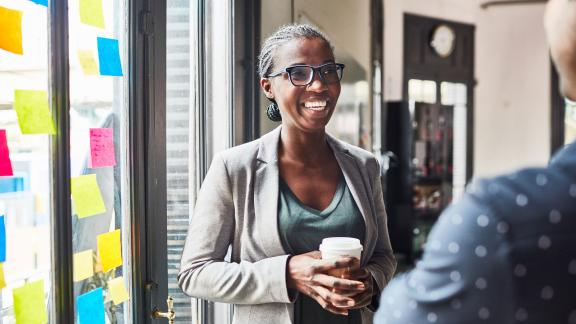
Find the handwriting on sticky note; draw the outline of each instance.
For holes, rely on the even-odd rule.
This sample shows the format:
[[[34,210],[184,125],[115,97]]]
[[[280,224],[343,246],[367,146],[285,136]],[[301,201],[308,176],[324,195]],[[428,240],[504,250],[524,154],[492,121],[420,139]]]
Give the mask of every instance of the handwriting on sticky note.
[[[48,103],[48,96],[46,91],[30,90],[15,90],[14,97],[14,108],[17,114],[19,124],[22,134],[55,134],[55,130]]]
[[[18,288],[14,288],[12,292],[13,296],[14,310],[14,314],[16,323],[21,323],[40,324],[47,323],[48,319],[45,300],[44,284],[43,280],[28,283]]]
[[[120,57],[118,40],[106,38],[98,37],[97,42],[99,61],[100,75],[115,76],[123,76]]]
[[[75,253],[73,257],[73,278],[74,282],[82,281],[83,280],[92,277],[94,272],[93,257],[93,250],[89,249],[91,250],[86,250],[81,252]]]
[[[110,297],[115,305],[118,305],[125,301],[129,299],[129,295],[124,282],[124,278],[122,277],[115,278],[108,281],[108,292],[110,295]]]
[[[113,132],[112,128],[91,128],[90,131],[91,166],[93,168],[104,167],[108,167],[116,165],[116,161],[115,157]]]
[[[103,291],[102,288],[98,288],[77,297],[77,308],[78,320],[79,324],[105,324]]]
[[[97,239],[98,253],[102,267],[104,273],[119,266],[122,265],[121,246],[120,234],[120,230],[115,230],[111,232],[98,235]]]
[[[71,193],[75,211],[79,218],[82,218],[99,214],[104,213],[106,209],[97,180],[96,174],[90,174],[71,178]]]
[[[83,71],[85,75],[97,75],[98,73],[98,69],[94,56],[93,52],[89,50],[79,50],[77,54],[78,54],[78,58]]]
[[[23,54],[22,39],[22,12],[2,7],[0,7],[0,31],[2,31],[0,34],[0,49],[1,49],[17,54]]]
[[[13,176],[13,170],[12,165],[9,154],[9,150],[7,141],[6,130],[4,129],[0,129],[0,176]]]
[[[104,17],[103,13],[102,0],[80,0],[79,3],[80,16],[80,20],[82,23],[103,29],[105,26]]]

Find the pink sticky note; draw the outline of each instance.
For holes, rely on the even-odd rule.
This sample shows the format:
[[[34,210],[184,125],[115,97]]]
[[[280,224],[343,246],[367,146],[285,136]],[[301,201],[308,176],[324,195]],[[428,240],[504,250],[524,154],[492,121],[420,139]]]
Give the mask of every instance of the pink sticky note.
[[[13,176],[13,172],[12,165],[9,155],[9,149],[7,144],[6,129],[0,129],[0,176]]]
[[[115,166],[116,164],[114,145],[113,138],[113,132],[112,128],[90,128],[90,146],[91,152],[90,167],[93,168],[106,167]]]

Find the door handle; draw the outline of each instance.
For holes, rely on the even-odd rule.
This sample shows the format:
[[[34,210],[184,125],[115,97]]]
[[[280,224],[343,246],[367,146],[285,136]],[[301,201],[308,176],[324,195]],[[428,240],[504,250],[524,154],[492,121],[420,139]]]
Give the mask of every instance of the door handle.
[[[173,298],[169,295],[166,303],[167,303],[168,310],[165,312],[163,312],[159,310],[155,307],[154,311],[152,313],[152,317],[157,319],[164,318],[168,319],[169,324],[174,324],[174,320],[176,316],[176,315],[173,308]]]

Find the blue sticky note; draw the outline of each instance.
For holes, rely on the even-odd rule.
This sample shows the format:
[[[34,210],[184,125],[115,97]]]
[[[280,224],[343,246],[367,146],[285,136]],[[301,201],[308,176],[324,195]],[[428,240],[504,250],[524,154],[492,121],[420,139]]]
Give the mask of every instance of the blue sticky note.
[[[78,324],[105,324],[104,305],[103,291],[101,287],[84,294],[77,297],[77,304]]]
[[[0,215],[0,262],[5,262],[6,260],[6,232],[5,228],[4,215]]]
[[[47,7],[48,5],[48,0],[30,0],[34,3],[39,4],[37,5],[42,5]]]
[[[106,38],[98,37],[97,42],[99,61],[100,73],[101,75],[114,76],[123,76],[120,57],[118,40]]]

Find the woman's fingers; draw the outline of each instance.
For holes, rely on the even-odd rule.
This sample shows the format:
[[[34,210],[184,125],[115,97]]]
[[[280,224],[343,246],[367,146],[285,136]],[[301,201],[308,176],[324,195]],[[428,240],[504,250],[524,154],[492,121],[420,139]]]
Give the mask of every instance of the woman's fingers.
[[[334,289],[338,290],[340,289],[345,290],[349,290],[357,292],[363,291],[365,288],[364,282],[334,277],[324,274],[315,274],[311,280],[315,283],[324,286],[330,289]]]
[[[356,258],[348,257],[341,258],[328,260],[317,260],[314,266],[315,272],[327,272],[333,270],[339,269],[343,269],[352,271],[354,269],[358,267],[358,262]]]

